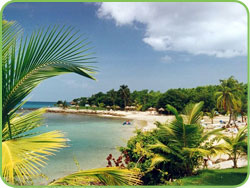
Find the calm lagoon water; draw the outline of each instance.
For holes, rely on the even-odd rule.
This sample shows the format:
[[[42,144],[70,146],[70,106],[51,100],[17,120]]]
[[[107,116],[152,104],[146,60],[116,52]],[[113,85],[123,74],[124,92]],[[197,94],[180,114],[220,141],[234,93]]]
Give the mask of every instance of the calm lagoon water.
[[[45,184],[53,180],[73,172],[78,171],[74,161],[74,157],[78,160],[81,169],[89,169],[103,167],[107,165],[106,157],[111,153],[116,157],[120,156],[117,147],[126,145],[126,141],[134,134],[135,126],[133,125],[129,125],[123,126],[122,124],[124,120],[118,119],[98,117],[89,115],[69,114],[50,113],[46,113],[44,125],[38,128],[34,129],[34,131],[45,132],[55,130],[60,130],[64,132],[69,140],[68,145],[69,147],[61,149],[55,156],[50,156],[48,162],[47,160],[48,165],[41,169],[42,173],[46,175],[49,179],[48,181],[44,179],[34,183],[37,184]]]

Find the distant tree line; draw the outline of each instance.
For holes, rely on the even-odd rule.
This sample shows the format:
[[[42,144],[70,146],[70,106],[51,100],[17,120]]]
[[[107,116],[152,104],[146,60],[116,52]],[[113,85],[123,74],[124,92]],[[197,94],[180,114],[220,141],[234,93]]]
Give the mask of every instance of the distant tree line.
[[[127,85],[121,85],[119,89],[117,90],[112,89],[105,93],[101,92],[94,94],[90,97],[83,97],[74,99],[73,102],[81,106],[85,106],[87,104],[91,106],[105,107],[110,106],[110,108],[119,108],[123,109],[127,106],[135,106],[137,111],[146,111],[148,108],[153,107],[157,109],[161,108],[165,109],[164,113],[169,113],[166,109],[166,105],[168,104],[175,107],[179,112],[182,112],[184,107],[185,106],[190,103],[197,103],[203,101],[204,103],[202,111],[206,112],[210,112],[215,109],[222,113],[230,112],[232,109],[236,109],[235,105],[231,104],[230,108],[230,102],[238,105],[238,109],[239,113],[247,113],[247,84],[239,83],[233,76],[225,80],[220,80],[221,85],[215,85],[201,86],[194,88],[186,88],[170,89],[163,93],[159,91],[154,91],[145,89],[140,91],[135,90],[132,93]],[[234,95],[234,99],[230,100],[230,96]],[[217,100],[222,100],[221,103]],[[224,95],[224,99],[222,96],[219,95]]]

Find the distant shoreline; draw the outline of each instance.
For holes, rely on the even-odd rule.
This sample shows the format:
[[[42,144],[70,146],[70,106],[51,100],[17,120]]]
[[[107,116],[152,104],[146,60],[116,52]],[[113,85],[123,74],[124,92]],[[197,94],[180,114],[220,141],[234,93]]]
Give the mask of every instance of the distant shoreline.
[[[133,120],[135,124],[136,125],[146,131],[149,130],[156,128],[155,122],[158,121],[162,123],[163,123],[170,120],[175,116],[169,115],[170,116],[152,114],[152,112],[129,111],[124,111],[116,110],[118,111],[104,110],[100,110],[80,109],[79,110],[73,109],[65,109],[58,107],[53,107],[49,108],[45,108],[48,113],[62,113],[81,114],[94,115],[102,117],[111,118],[116,118],[128,120]]]

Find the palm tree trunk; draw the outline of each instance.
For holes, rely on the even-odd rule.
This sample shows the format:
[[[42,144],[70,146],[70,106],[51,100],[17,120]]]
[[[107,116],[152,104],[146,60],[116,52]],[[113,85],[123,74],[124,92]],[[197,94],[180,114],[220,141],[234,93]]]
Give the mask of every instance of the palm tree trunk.
[[[227,125],[227,128],[230,127],[230,123],[232,118],[232,113],[230,111],[229,121]]]
[[[237,160],[235,156],[233,159],[233,168],[238,168],[237,165]]]

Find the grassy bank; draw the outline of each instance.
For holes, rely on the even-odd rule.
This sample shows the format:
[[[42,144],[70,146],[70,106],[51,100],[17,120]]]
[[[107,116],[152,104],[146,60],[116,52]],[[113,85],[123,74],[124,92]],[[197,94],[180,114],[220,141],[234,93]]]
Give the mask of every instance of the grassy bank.
[[[240,184],[246,179],[247,175],[247,167],[241,167],[243,168],[234,169],[232,168],[228,169],[208,170],[203,170],[198,172],[198,174],[193,176],[187,177],[180,179],[175,182],[171,183],[171,185],[236,185]]]

